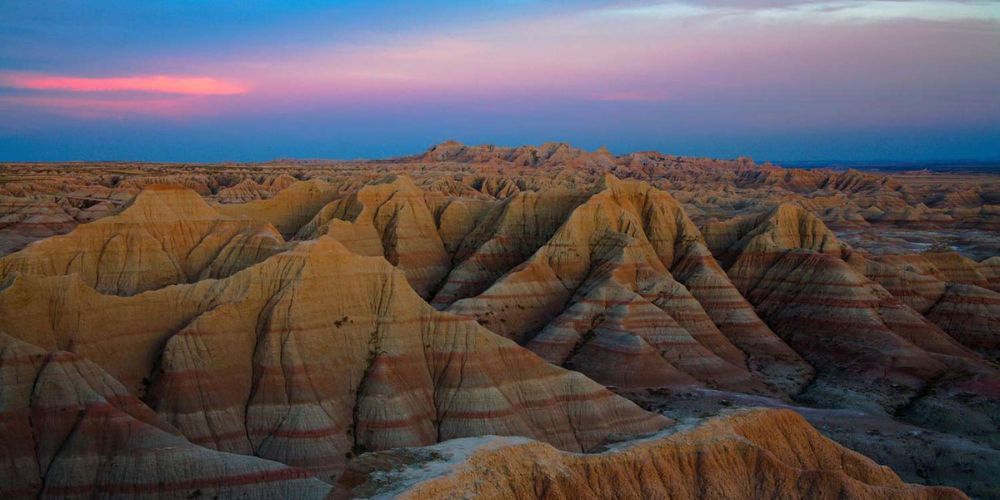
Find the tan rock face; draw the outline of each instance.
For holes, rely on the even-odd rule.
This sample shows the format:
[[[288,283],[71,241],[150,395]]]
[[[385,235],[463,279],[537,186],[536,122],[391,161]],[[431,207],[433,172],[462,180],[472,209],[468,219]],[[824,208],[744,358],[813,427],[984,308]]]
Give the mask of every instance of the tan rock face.
[[[79,227],[71,233],[41,241],[21,251],[0,259],[0,275],[19,274],[45,276],[76,274],[89,286],[103,293],[129,295],[173,284],[190,282],[201,278],[218,277],[260,261],[279,250],[284,240],[271,225],[257,225],[250,220],[225,217],[207,205],[197,193],[182,188],[157,186],[146,189],[122,212]]]
[[[800,387],[809,377],[812,369],[768,329],[731,283],[707,249],[700,233],[673,197],[644,183],[624,182],[608,176],[585,199],[553,193],[550,199],[567,200],[565,221],[549,236],[532,228],[527,239],[510,238],[504,234],[525,226],[516,222],[531,217],[522,202],[544,200],[544,195],[531,198],[523,194],[510,200],[500,215],[488,240],[472,233],[466,240],[472,245],[486,241],[450,274],[441,293],[450,298],[471,293],[494,276],[511,268],[504,260],[533,253],[525,262],[510,270],[481,294],[455,302],[448,310],[475,317],[493,331],[517,340],[553,363],[574,368],[603,383],[626,389],[699,383],[750,390],[765,390],[764,379],[780,387]],[[758,376],[748,370],[748,353],[755,367],[764,367]],[[504,252],[504,244],[513,240],[522,246]],[[671,276],[672,267],[685,284]]]
[[[491,207],[479,217],[475,227],[460,238],[451,238],[455,265],[432,301],[436,307],[445,308],[457,300],[480,294],[506,273],[529,257],[550,238],[563,223],[570,212],[585,199],[585,194],[574,190],[555,189],[538,192],[527,192],[519,194]]]
[[[314,238],[325,233],[339,241],[352,251],[361,255],[383,256],[404,272],[410,285],[423,297],[429,298],[449,269],[450,258],[438,233],[434,218],[425,201],[423,193],[406,176],[367,186],[354,195],[326,206],[299,233],[300,238]]]
[[[391,451],[367,455],[356,461],[338,483],[334,494],[341,497],[389,495],[401,498],[440,498],[463,497],[502,498],[822,498],[967,498],[960,491],[951,488],[918,486],[904,483],[892,471],[821,436],[800,417],[789,411],[757,410],[709,420],[692,429],[617,447],[595,455],[573,455],[530,440],[490,436],[452,441],[424,449]]]
[[[326,235],[220,281],[206,281],[124,297],[99,295],[71,278],[19,278],[0,294],[0,329],[20,339],[51,349],[71,349],[92,359],[145,396],[153,410],[195,444],[224,451],[251,454],[311,470],[325,477],[335,476],[354,452],[406,445],[428,445],[442,439],[487,433],[531,436],[575,452],[592,448],[612,433],[653,431],[669,421],[646,412],[580,375],[551,366],[511,342],[496,337],[472,321],[435,311],[415,294],[402,274],[381,258],[357,256]],[[137,321],[109,326],[105,315],[111,310]],[[50,304],[58,300],[55,308],[24,308],[26,304]],[[55,325],[48,331],[38,331],[37,324]]]
[[[336,197],[338,193],[333,186],[318,180],[293,183],[270,198],[242,203],[221,205],[216,207],[219,212],[231,217],[248,217],[261,224],[271,224],[287,239],[295,235],[313,216],[317,211]]]
[[[532,443],[506,441],[459,481],[407,483],[406,493],[554,496],[676,495],[705,491],[721,497],[757,490],[773,496],[931,496],[952,491],[908,487],[882,469],[858,461],[784,417],[733,417],[685,434],[663,435],[597,455],[566,455],[593,450],[609,439],[662,430],[671,420],[642,410],[624,397],[659,411],[694,394],[741,394],[739,401],[810,404],[937,434],[930,442],[983,449],[1000,446],[996,265],[997,191],[982,179],[790,170],[741,159],[727,162],[643,153],[619,156],[556,144],[517,148],[473,147],[447,142],[418,157],[372,162],[280,161],[265,165],[14,165],[0,182],[0,255],[35,242],[0,259],[0,425],[11,438],[0,444],[0,479],[7,496],[122,494],[318,497],[348,468],[338,493],[364,485],[379,467],[450,448],[370,455],[366,452],[488,434],[528,437]],[[959,480],[905,467],[908,481],[975,485],[977,494],[993,492],[976,468]],[[923,463],[937,455],[930,447],[912,447]],[[852,443],[882,443],[859,430]],[[494,469],[514,474],[484,483]]]

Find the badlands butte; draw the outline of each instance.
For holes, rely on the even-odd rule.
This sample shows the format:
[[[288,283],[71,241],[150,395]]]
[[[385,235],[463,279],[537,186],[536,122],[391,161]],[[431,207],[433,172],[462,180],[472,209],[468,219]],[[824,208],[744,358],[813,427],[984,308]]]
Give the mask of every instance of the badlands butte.
[[[276,161],[264,164],[166,164],[88,163],[3,165],[0,179],[0,497],[54,497],[451,498],[932,498],[1000,498],[1000,174],[873,173],[788,169],[743,159],[724,161],[641,153],[618,156],[559,144],[505,149],[448,142],[417,156],[381,161]]]

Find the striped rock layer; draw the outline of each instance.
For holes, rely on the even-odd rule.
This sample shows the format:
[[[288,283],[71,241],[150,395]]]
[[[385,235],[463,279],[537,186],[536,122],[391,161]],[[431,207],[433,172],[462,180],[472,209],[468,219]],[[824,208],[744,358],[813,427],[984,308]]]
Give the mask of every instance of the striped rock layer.
[[[19,250],[32,241],[68,232],[75,227],[76,221],[72,215],[53,201],[41,202],[26,198],[0,195],[0,255]]]
[[[478,219],[471,231],[450,239],[455,263],[440,289],[431,302],[435,307],[445,308],[458,300],[480,294],[505,274],[528,258],[556,232],[572,210],[586,199],[585,193],[566,189],[553,189],[536,192],[530,191],[522,192],[490,207]]]
[[[382,256],[404,272],[410,285],[422,296],[428,298],[448,271],[450,264],[450,258],[436,229],[435,218],[425,202],[423,192],[416,187],[407,176],[389,179],[365,187],[346,198],[334,201],[320,210],[310,222],[300,230],[299,237],[309,239],[325,234],[336,239],[353,252],[361,255]]]
[[[248,219],[224,216],[210,206],[194,191],[168,186],[154,186],[143,190],[122,213],[79,226],[70,233],[39,241],[23,250],[0,259],[0,277],[16,273],[42,276],[79,275],[83,282],[101,292],[122,295],[129,295],[169,285],[225,276],[268,257],[283,248],[283,239],[271,224],[258,224]]]
[[[988,288],[994,291],[1000,292],[1000,256],[993,256],[979,263],[977,267],[981,275],[987,280]]]
[[[63,351],[48,352],[6,335],[0,335],[0,470],[0,494],[5,498],[86,498],[116,496],[130,497],[159,495],[173,497],[210,496],[252,498],[294,497],[301,498],[323,498],[331,488],[307,471],[254,457],[219,452],[193,444],[95,364],[75,354]]]
[[[797,206],[784,204],[765,216],[710,226],[714,251],[728,261],[728,274],[759,313],[783,340],[817,369],[817,377],[804,394],[805,399],[900,413],[920,423],[982,438],[995,441],[995,432],[989,431],[1000,423],[1000,372],[968,347],[982,347],[993,335],[985,332],[994,328],[996,292],[970,285],[938,285],[919,272],[902,270],[889,263],[873,262],[843,246],[816,216]],[[963,326],[953,325],[948,316],[968,319]],[[973,311],[979,311],[980,318],[969,319]],[[883,284],[905,298],[898,299]],[[924,309],[926,317],[908,304]],[[961,328],[967,335],[954,335]]]
[[[218,191],[216,199],[224,203],[241,203],[272,198],[277,193],[295,184],[297,179],[287,174],[281,174],[276,176],[264,176],[260,178],[247,177],[235,185],[224,188]]]
[[[614,157],[602,151],[585,158],[561,145],[502,156],[529,168],[564,159],[578,165],[546,180],[503,177],[503,173],[437,177],[438,192],[424,192],[408,177],[367,174],[335,187],[318,180],[294,183],[267,199],[210,207],[195,191],[149,186],[123,210],[0,259],[0,407],[9,440],[0,459],[12,496],[118,494],[308,496],[326,494],[327,486],[358,453],[486,434],[527,436],[567,451],[590,450],[613,436],[659,430],[670,421],[642,410],[591,381],[624,390],[704,385],[740,391],[799,396],[822,404],[884,411],[918,424],[1000,447],[1000,375],[982,356],[996,360],[999,319],[995,257],[978,264],[951,253],[871,256],[842,244],[818,217],[798,206],[784,204],[767,213],[697,228],[673,196],[644,183],[605,177],[592,189],[566,188],[611,166]],[[745,486],[781,494],[861,496],[872,491],[836,475],[800,471],[768,470],[796,485],[746,482]],[[812,180],[852,192],[876,189],[867,176],[817,177],[794,189],[810,189]],[[718,450],[720,466],[701,479],[730,494],[722,470],[745,470]],[[577,490],[546,475],[543,491],[604,495],[604,483]],[[206,195],[220,187],[196,175],[183,180]],[[737,175],[748,185],[769,185],[780,177],[751,177],[748,170]],[[610,470],[613,487],[628,491],[631,476]],[[915,494],[909,487],[876,485],[887,496]],[[455,146],[437,154],[494,156]],[[224,201],[251,199],[236,182]],[[655,497],[664,485],[639,481]],[[146,187],[153,178],[128,181]]]
[[[123,297],[99,294],[75,277],[16,276],[0,294],[0,331],[48,351],[67,350],[93,361],[135,394],[141,394],[155,413],[192,443],[215,450],[261,457],[309,470],[323,478],[335,478],[352,455],[361,451],[430,444],[445,439],[490,433],[529,436],[571,451],[588,450],[612,434],[649,432],[669,424],[668,419],[648,413],[583,376],[551,365],[510,341],[497,337],[471,320],[433,310],[408,285],[404,275],[380,257],[357,256],[331,237],[320,237],[221,280],[206,280]]]
[[[953,253],[926,253],[910,255],[879,256],[878,262],[862,258],[848,258],[865,276],[883,286],[892,295],[924,316],[961,344],[974,350],[994,361],[1000,359],[1000,301],[1000,295],[986,277],[990,271],[990,259],[979,264]]]
[[[764,379],[780,388],[800,388],[811,377],[811,368],[767,328],[733,286],[705,246],[702,235],[671,196],[644,183],[620,181],[610,176],[584,198],[560,193],[519,195],[508,201],[494,220],[486,219],[463,243],[464,248],[479,247],[451,272],[435,301],[440,303],[478,292],[453,303],[448,310],[473,317],[496,333],[513,338],[555,364],[571,367],[601,382],[626,389],[699,383],[742,390],[767,391]],[[536,203],[548,197],[563,201],[564,222],[538,225],[538,221],[561,220],[538,217]]]
[[[216,209],[222,214],[232,217],[248,217],[259,224],[271,224],[287,239],[291,238],[325,205],[337,197],[338,193],[333,186],[318,179],[293,183],[270,198],[239,203],[218,205]]]
[[[621,444],[599,454],[579,455],[564,453],[544,444],[525,439],[489,436],[451,441],[423,449],[402,449],[367,455],[354,463],[338,482],[335,497],[454,498],[685,498],[730,499],[738,498],[893,499],[955,499],[968,498],[957,489],[906,484],[890,470],[823,437],[795,413],[785,410],[754,410],[709,419],[694,428],[647,440]]]

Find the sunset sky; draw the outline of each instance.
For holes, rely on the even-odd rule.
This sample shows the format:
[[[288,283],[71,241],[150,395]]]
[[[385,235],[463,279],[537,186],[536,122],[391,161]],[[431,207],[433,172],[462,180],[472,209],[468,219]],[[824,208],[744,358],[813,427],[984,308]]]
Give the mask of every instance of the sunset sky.
[[[1000,159],[1000,1],[784,1],[628,2],[504,0],[396,2],[344,1],[30,1],[0,0],[0,161],[75,160],[254,161],[280,157],[323,158],[380,157],[415,153],[443,140],[510,145],[560,141],[591,149],[603,145],[618,153],[651,149],[676,154],[722,157],[749,156],[759,160],[895,160]]]

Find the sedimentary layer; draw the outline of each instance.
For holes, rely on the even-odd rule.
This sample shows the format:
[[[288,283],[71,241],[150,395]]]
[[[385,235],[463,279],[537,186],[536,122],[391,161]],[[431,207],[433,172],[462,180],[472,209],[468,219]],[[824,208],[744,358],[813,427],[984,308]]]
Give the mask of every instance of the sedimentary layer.
[[[918,486],[904,483],[892,471],[823,437],[796,414],[789,411],[759,410],[710,419],[689,429],[621,445],[594,455],[567,454],[542,443],[524,439],[492,436],[451,441],[423,449],[403,449],[367,455],[353,464],[337,484],[336,497],[446,498],[450,497],[505,498],[686,498],[724,499],[741,498],[966,498],[960,491],[951,488]]]

